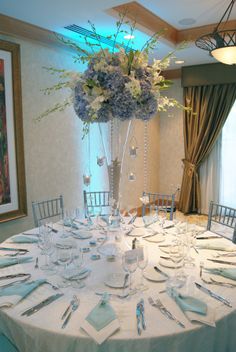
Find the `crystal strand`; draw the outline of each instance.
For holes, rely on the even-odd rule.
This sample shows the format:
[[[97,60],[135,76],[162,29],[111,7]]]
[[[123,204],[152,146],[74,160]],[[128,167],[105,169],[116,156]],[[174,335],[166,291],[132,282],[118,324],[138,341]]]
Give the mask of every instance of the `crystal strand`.
[[[143,158],[144,168],[144,192],[147,192],[148,173],[147,157],[148,147],[148,122],[146,119],[144,122],[144,154]]]
[[[114,184],[113,165],[113,161],[114,155],[113,157],[114,139],[114,122],[112,117],[111,122],[110,132],[111,154],[111,159],[110,176],[110,189],[112,200],[114,197],[114,190],[113,188]]]

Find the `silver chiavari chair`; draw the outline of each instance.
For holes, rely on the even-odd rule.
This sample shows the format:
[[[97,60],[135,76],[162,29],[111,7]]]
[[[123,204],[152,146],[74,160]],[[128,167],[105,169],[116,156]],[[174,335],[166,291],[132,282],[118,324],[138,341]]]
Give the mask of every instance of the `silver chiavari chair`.
[[[36,227],[39,227],[41,221],[43,221],[49,219],[54,219],[52,218],[58,219],[64,215],[64,206],[63,197],[61,194],[59,197],[47,200],[40,201],[36,201],[32,202],[32,207],[33,213],[34,223]]]
[[[176,210],[175,203],[175,194],[165,194],[157,193],[143,192],[143,197],[147,198],[148,201],[144,202],[142,208],[142,216],[145,216],[147,211],[150,213],[153,206],[155,206],[156,211],[161,210],[167,213],[169,213],[169,219],[173,221],[173,215]]]
[[[207,230],[217,233],[228,239],[232,239],[233,242],[236,243],[236,209],[216,203],[212,201],[211,200],[209,207]],[[226,230],[231,228],[231,232]]]
[[[85,216],[88,217],[92,215],[95,215],[97,209],[97,213],[100,213],[100,215],[109,215],[111,210],[111,193],[108,191],[94,191],[92,192],[84,190],[84,202]]]

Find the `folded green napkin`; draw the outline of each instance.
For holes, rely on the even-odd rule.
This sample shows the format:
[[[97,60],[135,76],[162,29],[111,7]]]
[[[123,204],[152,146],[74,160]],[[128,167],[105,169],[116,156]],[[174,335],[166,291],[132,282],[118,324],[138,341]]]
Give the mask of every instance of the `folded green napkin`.
[[[227,278],[234,280],[236,280],[236,268],[205,268],[205,270],[207,270],[209,272],[213,274],[220,275]]]
[[[11,238],[11,242],[16,243],[36,243],[38,242],[38,238],[36,237],[31,237],[27,235],[26,236],[22,235],[18,235],[16,236]]]
[[[230,251],[228,252],[235,251],[236,249],[236,247],[232,245],[228,245],[228,246],[223,244],[217,243],[211,243],[207,244],[208,243],[204,244],[197,244],[197,248],[202,249],[214,250],[223,251]]]
[[[28,295],[35,289],[39,286],[46,282],[46,280],[44,279],[40,279],[38,280],[37,280],[30,282],[19,283],[8,287],[2,288],[0,288],[0,296],[19,296],[23,298],[24,298]]]
[[[105,327],[114,320],[116,319],[116,314],[115,312],[108,302],[107,299],[102,299],[89,314],[86,318],[87,321],[98,331],[99,331]]]
[[[26,263],[32,261],[33,258],[31,257],[0,257],[0,268],[2,268],[13,265],[17,264]]]
[[[69,227],[71,227],[71,221],[67,219],[66,218],[63,222],[64,226]],[[72,223],[72,228],[78,229],[79,228],[77,224],[73,222]]]
[[[183,311],[191,311],[202,315],[206,315],[207,313],[207,304],[200,300],[194,297],[183,295],[179,293],[174,289],[172,287],[171,291],[171,295],[179,306]]]

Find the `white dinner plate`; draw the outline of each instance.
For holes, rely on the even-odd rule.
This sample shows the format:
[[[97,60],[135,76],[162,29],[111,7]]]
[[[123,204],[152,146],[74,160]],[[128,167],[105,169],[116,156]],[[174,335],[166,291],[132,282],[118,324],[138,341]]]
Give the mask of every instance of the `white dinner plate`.
[[[161,234],[157,234],[149,237],[144,238],[146,241],[155,243],[159,243],[165,241],[166,238],[165,235]]]
[[[160,258],[159,263],[161,266],[169,268],[178,268],[182,266],[182,265],[181,261],[180,263],[175,263],[172,261],[168,259],[166,259]]]
[[[92,237],[92,235],[91,231],[83,230],[74,230],[72,231],[72,235],[74,238],[81,239],[88,239]]]
[[[106,285],[112,288],[123,288],[125,276],[125,273],[121,273],[117,272],[119,273],[112,273],[108,274],[104,281],[105,285]],[[128,284],[128,282],[126,286],[127,288]]]
[[[149,232],[144,228],[134,228],[134,229],[126,235],[134,237],[139,237],[144,236],[149,234]]]
[[[163,282],[167,280],[167,277],[166,277],[160,273],[155,270],[154,267],[150,267],[152,266],[148,267],[144,270],[143,275],[145,278],[151,281],[158,282]]]

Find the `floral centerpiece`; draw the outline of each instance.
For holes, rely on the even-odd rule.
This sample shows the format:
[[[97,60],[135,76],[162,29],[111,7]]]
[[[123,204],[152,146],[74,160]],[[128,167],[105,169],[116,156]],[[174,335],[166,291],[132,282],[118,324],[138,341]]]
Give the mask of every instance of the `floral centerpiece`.
[[[60,82],[54,86],[44,90],[47,95],[54,91],[67,87],[71,89],[72,93],[63,103],[59,103],[42,114],[39,119],[57,110],[62,110],[71,103],[73,103],[76,114],[84,123],[84,133],[88,133],[89,124],[95,122],[107,122],[113,118],[124,120],[135,118],[143,120],[148,120],[155,116],[158,111],[165,111],[167,107],[182,106],[175,99],[166,97],[162,92],[170,87],[172,82],[164,78],[161,72],[169,66],[173,52],[161,60],[153,59],[152,63],[149,62],[149,54],[155,48],[160,36],[156,33],[146,42],[141,50],[135,50],[130,47],[130,40],[127,45],[117,43],[118,34],[126,32],[121,28],[124,23],[124,15],[121,15],[120,19],[117,23],[117,30],[113,37],[113,47],[110,51],[103,47],[94,25],[90,23],[94,34],[94,39],[98,42],[92,43],[87,37],[85,40],[88,50],[84,49],[71,41],[63,38],[60,38],[64,43],[74,48],[77,52],[77,56],[76,60],[87,63],[87,67],[83,73],[74,73],[52,68],[47,69],[53,74],[59,74]],[[130,33],[134,32],[134,25],[130,25]],[[65,77],[70,79],[64,82]]]

